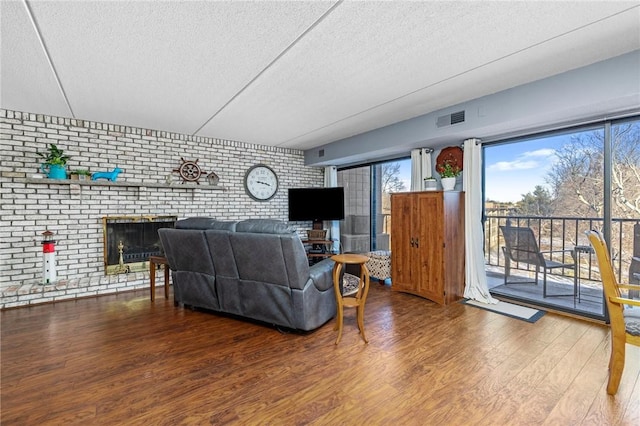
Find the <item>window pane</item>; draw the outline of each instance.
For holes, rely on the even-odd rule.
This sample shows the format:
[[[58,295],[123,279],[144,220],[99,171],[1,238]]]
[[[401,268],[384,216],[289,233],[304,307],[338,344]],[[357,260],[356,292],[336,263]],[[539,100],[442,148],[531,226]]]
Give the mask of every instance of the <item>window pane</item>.
[[[345,193],[345,218],[340,224],[341,251],[345,253],[350,252],[366,252],[370,251],[370,222],[371,200],[371,177],[370,166],[361,167],[338,171],[338,186],[343,186]]]
[[[611,206],[613,221],[611,231],[611,246],[613,253],[614,268],[621,282],[640,283],[640,261],[632,259],[640,257],[640,120],[634,120],[611,125],[612,167],[611,190],[612,201]]]
[[[589,243],[584,231],[594,228],[601,228],[604,223],[604,127],[541,136],[485,148],[485,193],[486,197],[485,252],[487,258],[489,283],[493,293],[545,306],[600,318],[604,314],[601,284],[596,274],[595,258],[588,253]],[[517,261],[505,246],[504,232],[499,228],[506,225],[533,229],[539,253],[527,260],[536,259],[541,255],[544,259],[564,264],[578,263],[576,282],[573,268],[547,270],[547,287],[545,296],[543,267],[536,276],[537,261]],[[575,252],[574,247],[586,247],[586,252]],[[535,284],[524,284],[517,281],[533,281]]]
[[[382,163],[338,171],[338,185],[345,187],[345,218],[341,223],[341,238],[342,252],[367,252],[373,250],[389,250],[390,244],[390,194],[394,192],[402,192],[409,191],[411,174],[410,167],[410,159],[400,159]],[[372,238],[372,229],[374,233]]]

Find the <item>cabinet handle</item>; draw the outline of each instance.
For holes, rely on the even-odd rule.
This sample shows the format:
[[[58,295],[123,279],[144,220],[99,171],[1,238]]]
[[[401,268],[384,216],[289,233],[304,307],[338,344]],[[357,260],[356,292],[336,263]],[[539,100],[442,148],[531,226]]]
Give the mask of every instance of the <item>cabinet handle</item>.
[[[415,247],[418,248],[419,246],[419,241],[417,237],[415,240]]]
[[[414,239],[412,238],[411,237],[410,243],[411,247],[414,247],[415,245]]]

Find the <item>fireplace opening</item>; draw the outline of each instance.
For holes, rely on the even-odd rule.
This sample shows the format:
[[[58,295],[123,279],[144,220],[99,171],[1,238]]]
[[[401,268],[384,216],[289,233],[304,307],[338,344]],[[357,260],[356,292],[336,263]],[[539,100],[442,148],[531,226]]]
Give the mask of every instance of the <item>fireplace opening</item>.
[[[150,256],[163,256],[162,246],[158,234],[158,229],[168,227],[173,228],[177,219],[176,216],[122,216],[118,217],[103,217],[105,275],[144,271],[148,270],[148,260]]]

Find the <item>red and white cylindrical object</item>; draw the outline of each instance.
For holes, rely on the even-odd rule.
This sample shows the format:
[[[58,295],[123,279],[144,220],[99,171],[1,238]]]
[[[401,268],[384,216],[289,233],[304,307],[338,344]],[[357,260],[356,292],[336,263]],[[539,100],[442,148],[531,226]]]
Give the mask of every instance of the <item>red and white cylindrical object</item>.
[[[56,241],[53,238],[54,233],[48,230],[42,233],[43,237],[42,243],[43,251],[43,283],[46,284],[54,282],[57,280],[56,264],[55,253],[55,245]]]

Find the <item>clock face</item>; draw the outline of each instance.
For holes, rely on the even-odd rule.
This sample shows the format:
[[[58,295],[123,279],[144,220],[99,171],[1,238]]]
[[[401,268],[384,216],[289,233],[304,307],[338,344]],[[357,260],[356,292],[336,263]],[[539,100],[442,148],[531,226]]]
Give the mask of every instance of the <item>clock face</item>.
[[[247,194],[252,198],[258,201],[265,201],[271,199],[276,194],[278,187],[278,181],[276,173],[269,167],[265,165],[259,164],[250,168],[246,173],[244,183]]]

